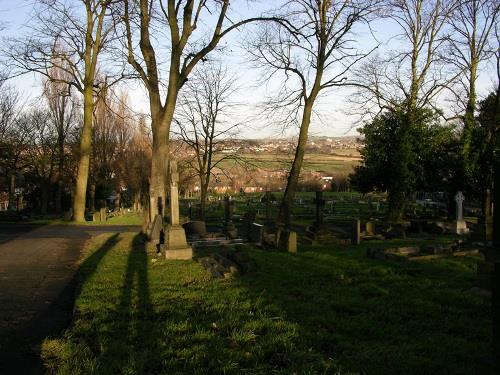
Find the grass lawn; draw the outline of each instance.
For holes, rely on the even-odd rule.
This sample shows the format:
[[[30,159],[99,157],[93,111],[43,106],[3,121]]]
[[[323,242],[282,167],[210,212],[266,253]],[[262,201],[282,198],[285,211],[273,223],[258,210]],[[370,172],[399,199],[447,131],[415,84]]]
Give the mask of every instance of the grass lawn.
[[[355,248],[304,247],[299,255],[248,248],[257,265],[257,271],[234,280],[212,280],[201,266],[193,261],[168,261],[148,255],[139,236],[131,233],[99,236],[89,243],[81,264],[73,325],[63,336],[44,341],[42,353],[45,363],[52,372],[63,374],[403,374],[473,374],[477,361],[490,349],[490,301],[466,292],[474,284],[475,258],[454,258],[422,262],[384,262],[364,258],[365,244]],[[388,247],[412,241],[384,241]]]
[[[109,225],[142,225],[143,221],[143,217],[141,215],[134,212],[124,213],[122,216],[110,217],[104,222],[99,222],[87,221],[82,223],[78,222],[67,221],[62,219],[43,219],[31,220],[23,222],[24,223],[32,224],[49,225],[86,225],[90,226]]]

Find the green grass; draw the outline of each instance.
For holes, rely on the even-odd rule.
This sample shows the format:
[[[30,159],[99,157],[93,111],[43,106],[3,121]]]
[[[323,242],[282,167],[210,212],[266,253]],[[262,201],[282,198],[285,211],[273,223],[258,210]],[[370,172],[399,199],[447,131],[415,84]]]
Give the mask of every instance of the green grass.
[[[109,225],[142,225],[143,221],[143,217],[139,214],[132,212],[123,215],[114,217],[110,217],[104,222],[99,222],[87,221],[82,223],[78,222],[67,221],[62,219],[38,219],[34,220],[24,221],[22,223],[30,224],[47,225],[86,225],[90,226]]]
[[[248,248],[257,265],[257,271],[234,280],[212,280],[197,262],[189,261],[166,261],[147,254],[139,237],[131,234],[96,237],[89,245],[81,264],[73,325],[62,337],[46,340],[41,353],[50,372],[62,374],[403,374],[472,374],[480,357],[489,351],[490,343],[489,301],[465,292],[474,285],[475,258],[454,258],[424,262],[385,262],[368,259],[364,256],[365,244],[355,248],[303,247],[298,255]],[[411,239],[378,243],[382,246],[409,244]]]

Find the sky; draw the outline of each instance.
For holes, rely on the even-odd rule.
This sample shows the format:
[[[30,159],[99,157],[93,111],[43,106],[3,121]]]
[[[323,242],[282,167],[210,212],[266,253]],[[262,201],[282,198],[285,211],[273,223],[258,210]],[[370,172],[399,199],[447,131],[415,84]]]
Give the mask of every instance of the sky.
[[[278,82],[271,82],[266,85],[259,85],[259,79],[263,73],[248,63],[248,55],[238,46],[244,31],[232,34],[225,42],[229,47],[222,57],[223,61],[238,78],[237,84],[240,89],[234,100],[239,104],[232,116],[239,121],[244,121],[245,125],[241,128],[242,136],[248,138],[258,138],[292,136],[297,134],[297,128],[283,129],[268,123],[265,118],[256,115],[262,106],[262,99],[267,96],[272,96],[276,89]],[[320,118],[313,118],[310,130],[310,135],[323,136],[334,136],[357,135],[356,127],[361,125],[358,115],[348,115],[349,109],[349,88],[339,87],[322,97],[315,107],[316,111],[320,114]],[[0,19],[7,26],[0,36],[19,36],[26,32],[24,26],[30,22],[29,17],[33,8],[34,0],[0,0]],[[26,100],[38,97],[41,93],[40,83],[43,81],[33,73],[16,78],[13,82]],[[140,82],[134,83],[128,82],[124,89],[128,92],[131,108],[138,112],[148,113],[149,108],[146,92]],[[386,41],[398,33],[396,26],[386,20],[373,25],[376,38],[380,41]],[[479,96],[485,95],[490,88],[493,75],[492,66],[487,68],[480,74],[479,89]],[[357,40],[362,48],[366,50],[375,44],[367,29],[363,29],[357,36]],[[257,13],[265,11],[265,7],[274,3],[269,1],[262,1],[251,4],[252,10]],[[245,14],[249,11],[246,7],[247,2],[241,1],[236,13]],[[390,47],[383,45],[380,50]],[[390,43],[395,43],[393,38]]]

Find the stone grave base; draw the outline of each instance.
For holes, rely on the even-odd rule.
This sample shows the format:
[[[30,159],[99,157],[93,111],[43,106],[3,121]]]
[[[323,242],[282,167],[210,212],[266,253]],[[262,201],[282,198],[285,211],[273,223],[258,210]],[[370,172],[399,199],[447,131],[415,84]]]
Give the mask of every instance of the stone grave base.
[[[225,279],[236,277],[255,270],[255,264],[251,258],[245,253],[239,250],[224,250],[208,257],[200,258],[199,262],[210,274],[214,278]]]
[[[469,230],[468,229],[465,221],[463,220],[457,220],[459,221],[454,221],[452,225],[452,231],[457,234],[467,234]]]
[[[192,259],[193,255],[192,248],[187,244],[186,237],[184,229],[181,225],[168,225],[164,228],[165,236],[165,243],[162,245],[160,245],[160,250],[164,255],[166,259]]]
[[[383,260],[406,260],[413,261],[438,259],[451,256],[462,256],[477,255],[481,252],[477,249],[460,249],[458,246],[453,244],[446,247],[439,244],[437,245],[431,245],[423,247],[414,246],[416,247],[382,248],[368,248],[366,254],[368,258]]]
[[[322,227],[318,228],[311,226],[306,230],[306,234],[302,240],[305,244],[311,245],[318,244],[330,244],[334,242],[334,241],[338,239],[328,228]]]
[[[193,258],[193,251],[191,247],[189,247],[182,249],[166,249],[164,245],[160,245],[162,253],[166,259],[183,260],[189,260]]]

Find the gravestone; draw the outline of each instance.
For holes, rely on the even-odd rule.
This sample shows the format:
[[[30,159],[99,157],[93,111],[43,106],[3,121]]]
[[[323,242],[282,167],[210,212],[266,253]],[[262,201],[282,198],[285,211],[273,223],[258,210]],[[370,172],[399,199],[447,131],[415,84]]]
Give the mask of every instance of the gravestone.
[[[248,235],[248,239],[249,241],[258,245],[261,245],[263,240],[264,232],[264,226],[260,224],[254,223],[252,223],[250,227]]]
[[[255,209],[249,206],[243,217],[244,224],[244,228],[246,237],[249,237],[250,232],[252,226],[256,219],[256,213]]]
[[[157,246],[160,242],[161,238],[161,234],[163,226],[163,219],[161,215],[157,214],[154,219],[149,231],[148,235],[148,239],[154,243]]]
[[[170,223],[164,228],[165,238],[165,243],[159,247],[167,259],[192,259],[193,255],[192,248],[187,244],[185,230],[180,224],[179,213],[179,207],[178,184],[179,178],[177,170],[177,165],[175,161],[171,160],[170,165]]]
[[[65,212],[64,216],[64,220],[67,221],[71,221],[71,220],[73,216],[73,211],[71,207],[69,210]]]
[[[309,244],[313,244],[317,242],[328,243],[332,239],[332,235],[324,222],[324,207],[326,202],[323,198],[323,191],[317,191],[314,201],[315,205],[315,220],[311,226],[309,226],[306,232],[306,236],[302,239]]]
[[[457,234],[463,234],[467,233],[467,227],[465,222],[463,219],[463,202],[465,198],[462,192],[460,191],[459,190],[455,196],[456,208],[456,219],[453,225],[453,231]]]
[[[107,215],[105,206],[104,208],[103,206],[100,210],[100,220],[101,222],[105,222],[107,219]]]
[[[315,217],[315,221],[314,226],[317,228],[321,228],[324,224],[323,219],[324,221],[324,207],[326,202],[323,198],[323,192],[321,191],[316,191],[316,196],[314,200],[316,212]]]
[[[297,253],[297,233],[291,230],[279,228],[276,234],[276,243],[279,250],[281,250],[292,253]]]
[[[371,236],[375,235],[375,227],[373,222],[369,221],[368,220],[365,224],[365,233],[367,236]]]
[[[275,223],[272,217],[272,210],[271,193],[268,191],[266,191],[264,201],[265,199],[265,226],[271,228],[275,226]]]
[[[224,220],[223,233],[228,237],[233,239],[237,237],[237,231],[232,220],[232,216],[234,209],[234,201],[231,200],[229,196],[225,196],[224,199]]]
[[[361,242],[361,237],[360,220],[354,220],[351,225],[351,244],[354,245],[359,245]]]
[[[101,215],[100,211],[96,211],[94,212],[93,213],[93,222],[100,222],[101,220]]]
[[[194,236],[195,237],[204,237],[207,235],[206,224],[204,221],[191,221],[182,225],[184,226],[183,227],[187,236],[190,237]]]

